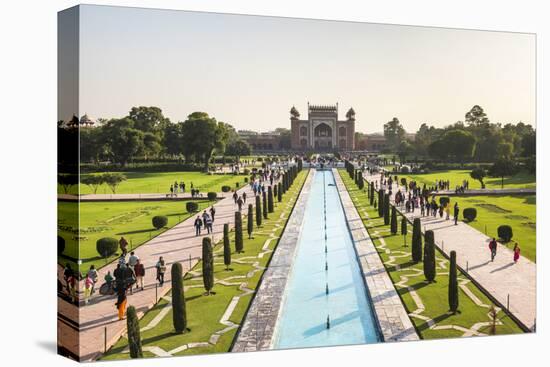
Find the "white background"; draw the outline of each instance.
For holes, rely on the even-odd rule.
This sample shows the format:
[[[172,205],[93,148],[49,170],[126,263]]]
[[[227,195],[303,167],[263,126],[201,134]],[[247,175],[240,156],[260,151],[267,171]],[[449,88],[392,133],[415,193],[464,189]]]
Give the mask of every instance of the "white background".
[[[21,365],[60,366],[75,364],[55,355],[56,329],[56,255],[55,251],[56,225],[56,24],[56,12],[79,2],[59,0],[10,0],[0,4],[0,146],[1,152],[0,189],[0,363],[5,366]],[[547,128],[544,119],[544,87],[548,87],[548,73],[544,73],[550,47],[549,12],[545,7],[545,1],[471,1],[423,1],[419,0],[381,1],[227,0],[177,0],[105,1],[97,0],[96,4],[126,5],[221,12],[418,25],[529,32],[537,33],[538,57],[537,116],[539,189],[547,183],[543,168],[548,161]],[[536,335],[513,336],[346,347],[162,359],[122,362],[116,365],[194,366],[215,365],[232,366],[269,365],[352,365],[371,366],[384,363],[388,365],[455,366],[467,364],[474,366],[497,366],[548,365],[548,306],[548,291],[543,293],[548,255],[548,235],[541,231],[549,222],[541,209],[548,207],[548,197],[540,190],[537,200],[538,218],[537,250],[538,268],[538,331]]]

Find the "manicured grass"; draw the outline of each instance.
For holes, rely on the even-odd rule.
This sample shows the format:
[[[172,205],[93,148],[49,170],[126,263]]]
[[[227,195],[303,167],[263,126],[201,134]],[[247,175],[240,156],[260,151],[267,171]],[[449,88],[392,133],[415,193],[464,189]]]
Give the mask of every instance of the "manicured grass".
[[[504,244],[510,248],[513,248],[514,242],[518,242],[522,255],[533,261],[536,261],[536,196],[518,196],[507,195],[503,196],[483,196],[461,197],[451,197],[451,205],[458,201],[461,211],[468,207],[477,208],[477,215],[476,219],[468,224],[491,237],[496,237],[498,240],[497,230],[498,226],[506,224],[511,226],[513,230],[513,237],[511,242]],[[458,216],[462,219],[462,213]]]
[[[275,200],[274,213],[269,213],[269,219],[264,220],[260,228],[254,227],[253,239],[248,239],[246,232],[246,216],[243,221],[244,239],[244,253],[240,254],[232,252],[232,263],[228,272],[223,263],[223,249],[221,243],[215,244],[214,273],[216,283],[213,289],[215,295],[205,296],[202,280],[202,262],[198,263],[191,272],[184,276],[187,315],[190,332],[178,335],[173,333],[172,316],[171,310],[157,326],[141,334],[143,347],[156,346],[168,351],[189,343],[208,342],[213,333],[223,330],[227,327],[219,322],[233,297],[241,297],[228,320],[240,325],[244,317],[252,296],[239,289],[240,283],[246,283],[246,288],[255,289],[264,270],[256,266],[266,267],[271,257],[271,251],[275,248],[307,175],[308,171],[301,171],[292,186],[283,197],[283,201],[279,203]],[[173,355],[187,355],[228,352],[237,330],[236,328],[222,335],[216,343],[206,346],[187,349]],[[128,341],[123,336],[101,360],[128,359],[130,354],[121,352],[127,347]],[[140,321],[140,327],[144,327],[159,313],[167,302],[161,300],[158,305],[149,311]],[[268,250],[262,257],[258,257],[269,238]],[[234,250],[234,231],[230,235],[232,249]],[[217,282],[224,279],[233,284],[223,285]]]
[[[413,296],[412,289],[419,298],[425,309],[417,314],[435,320],[436,328],[431,328],[426,320],[416,317],[410,317],[422,338],[427,339],[459,337],[464,335],[464,331],[453,329],[439,329],[453,325],[468,329],[481,322],[489,322],[488,311],[492,302],[470,282],[463,285],[481,301],[485,306],[479,306],[460,287],[459,296],[459,313],[453,315],[448,312],[448,273],[449,261],[440,253],[436,251],[437,276],[435,283],[430,284],[425,280],[422,263],[414,264],[411,260],[410,234],[407,239],[408,247],[404,247],[404,239],[400,234],[391,235],[389,231],[389,225],[385,226],[376,209],[370,206],[366,193],[359,190],[352,180],[344,170],[339,170],[344,181],[381,258],[408,312],[412,313],[420,308]],[[496,334],[505,334],[522,333],[521,329],[501,310],[497,315],[502,325],[497,325]],[[468,280],[463,274],[459,274],[459,284]],[[483,326],[479,331],[488,333],[488,327]],[[409,225],[409,234],[413,227]]]
[[[98,268],[105,265],[106,261],[99,256],[96,250],[96,241],[103,237],[112,237],[118,240],[123,235],[129,243],[129,248],[135,248],[187,218],[191,215],[185,209],[186,201],[158,201],[134,202],[86,202],[80,203],[80,242],[76,240],[78,224],[68,222],[76,218],[77,202],[58,202],[58,223],[60,234],[66,241],[65,255],[74,259],[82,259],[80,270],[84,272],[93,264]],[[152,226],[152,218],[157,215],[168,216],[168,226],[159,230]],[[197,201],[200,210],[214,203],[205,200]],[[62,256],[58,259],[61,264],[69,261],[75,266],[74,262]],[[113,255],[107,262],[114,260],[117,255]]]
[[[445,171],[438,171],[426,174],[401,174],[397,173],[398,177],[404,176],[409,180],[415,180],[421,184],[425,184],[428,186],[434,185],[436,180],[450,180],[450,187],[453,191],[457,185],[462,185],[463,180],[468,180],[470,189],[481,189],[481,185],[478,181],[471,178],[470,175],[471,170],[449,170]],[[504,188],[536,188],[536,177],[523,171],[515,175],[504,179]],[[486,177],[484,181],[487,189],[501,189],[501,178]]]
[[[199,189],[202,193],[206,193],[210,191],[217,192],[221,192],[221,187],[225,185],[235,188],[237,182],[241,187],[244,183],[245,175],[219,174],[213,174],[211,175],[199,172],[121,172],[128,178],[117,187],[116,194],[155,193],[169,193],[170,186],[174,184],[175,181],[179,182],[183,181],[186,185],[186,192],[190,192],[192,182],[195,189]],[[97,189],[97,194],[112,194],[111,188],[104,184]],[[93,194],[92,188],[84,184],[80,184],[80,194]],[[70,188],[69,193],[74,194],[78,193],[78,187],[75,185]],[[58,193],[64,193],[63,188],[58,185]]]

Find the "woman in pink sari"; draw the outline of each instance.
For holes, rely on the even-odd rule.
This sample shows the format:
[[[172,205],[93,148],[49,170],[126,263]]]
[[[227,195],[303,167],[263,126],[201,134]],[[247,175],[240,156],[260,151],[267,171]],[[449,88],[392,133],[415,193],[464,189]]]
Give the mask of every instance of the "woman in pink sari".
[[[520,253],[521,251],[519,246],[518,246],[517,242],[516,242],[513,249],[513,259],[514,263],[517,263],[518,259],[519,261]]]

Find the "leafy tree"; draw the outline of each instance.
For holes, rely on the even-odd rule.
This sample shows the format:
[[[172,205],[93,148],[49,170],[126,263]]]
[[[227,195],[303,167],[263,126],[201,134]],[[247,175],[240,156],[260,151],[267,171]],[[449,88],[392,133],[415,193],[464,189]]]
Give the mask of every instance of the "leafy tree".
[[[242,221],[242,217],[240,211],[236,211],[235,214],[235,248],[237,253],[242,253],[244,245],[243,244],[243,236]]]
[[[163,116],[162,111],[159,107],[150,106],[152,107],[140,106],[138,107],[132,107],[130,111],[128,116],[134,123],[135,128],[144,132],[153,132],[157,131],[160,126],[168,120]]]
[[[229,270],[229,266],[231,265],[231,252],[229,234],[229,224],[225,222],[223,229],[223,247],[224,265],[226,266],[226,270]]]
[[[409,156],[414,153],[414,149],[412,145],[409,142],[405,141],[401,141],[398,146],[398,148],[397,152],[401,163],[405,163],[407,155],[408,156]]]
[[[429,283],[433,282],[436,276],[435,248],[434,235],[433,230],[427,230],[425,233],[425,240],[424,249],[423,266],[424,274]]]
[[[137,315],[136,310],[134,306],[129,306],[127,310],[127,329],[128,345],[131,358],[143,358],[142,346],[140,334],[140,330],[139,321]]]
[[[512,144],[513,143],[504,142],[502,142],[498,144],[497,149],[497,153],[499,158],[502,159],[511,159],[513,154],[513,150],[514,148]]]
[[[395,235],[397,232],[397,218],[396,207],[392,205],[391,208],[391,213],[390,230],[393,235]]]
[[[251,151],[250,145],[245,141],[243,140],[238,140],[227,144],[227,146],[225,150],[225,154],[231,156],[235,156],[238,163],[239,160],[240,162],[240,157],[250,155]]]
[[[113,173],[106,173],[102,174],[103,179],[104,181],[110,188],[114,195],[116,193],[116,189],[120,183],[121,183],[127,179],[125,175],[121,173],[115,172],[111,172]]]
[[[485,169],[481,167],[479,167],[474,169],[470,172],[470,176],[471,178],[479,181],[482,189],[485,189],[485,186],[484,179],[487,175],[487,173]]]
[[[474,105],[470,111],[465,114],[465,121],[468,125],[472,126],[479,126],[484,125],[489,123],[489,119],[488,119],[486,114],[481,106],[477,105]]]
[[[104,179],[103,175],[88,175],[81,178],[81,183],[86,185],[89,186],[93,193],[96,194],[99,186],[104,183]]]
[[[214,264],[213,251],[210,237],[204,237],[202,243],[202,251],[203,273],[203,279],[204,287],[208,296],[209,296],[214,285]]]
[[[402,126],[397,117],[394,117],[392,120],[384,124],[384,136],[386,140],[390,145],[391,148],[394,152],[399,146],[399,145],[404,138],[405,134],[405,130]]]
[[[521,148],[522,156],[526,157],[535,156],[536,154],[536,132],[532,131],[522,137],[521,142]]]
[[[183,282],[183,272],[181,263],[176,262],[172,264],[171,271],[172,294],[173,324],[175,332],[178,334],[185,332],[187,328],[187,321],[185,297]],[[204,247],[204,240],[203,245]]]
[[[223,150],[225,141],[225,129],[219,127],[215,118],[211,118],[206,112],[194,112],[188,116],[187,120],[183,122],[182,129],[182,133],[186,144],[184,153],[186,157],[194,155],[196,159],[204,163],[205,170],[207,170],[210,159],[215,148]]]
[[[451,250],[450,255],[450,260],[449,279],[448,296],[449,308],[452,313],[456,314],[459,304],[459,295],[458,286],[457,273],[456,252]]]
[[[252,238],[253,229],[254,221],[253,205],[251,204],[248,205],[247,225],[248,239]]]
[[[272,186],[268,186],[267,201],[268,212],[273,214],[274,210],[273,195]]]
[[[260,197],[258,194],[255,198],[256,214],[256,223],[258,227],[260,227],[262,223],[262,207]]]
[[[134,128],[134,121],[129,118],[127,118],[109,120],[103,128],[106,141],[106,146],[108,154],[111,160],[124,166],[132,159],[143,152],[145,148],[144,139],[144,132]]]
[[[447,155],[454,158],[461,163],[467,160],[472,158],[474,151],[476,140],[474,136],[469,132],[464,130],[460,130],[451,130],[446,132],[443,137],[447,151]]]
[[[517,171],[517,167],[515,163],[511,160],[507,159],[499,159],[490,167],[489,171],[489,175],[493,177],[501,177],[501,188],[505,187],[504,186],[504,179],[505,177],[514,175]]]
[[[92,162],[97,163],[101,158],[107,154],[107,150],[104,133],[102,127],[96,127],[92,128],[83,128],[79,129],[80,159],[81,162]],[[58,143],[63,144],[61,141]]]
[[[421,223],[420,218],[415,218],[413,222],[412,243],[412,261],[416,263],[420,262],[422,259],[422,242]]]

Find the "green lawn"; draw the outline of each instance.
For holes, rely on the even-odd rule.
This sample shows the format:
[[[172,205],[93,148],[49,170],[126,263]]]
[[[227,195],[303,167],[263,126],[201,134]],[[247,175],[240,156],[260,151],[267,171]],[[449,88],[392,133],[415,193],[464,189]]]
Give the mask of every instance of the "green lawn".
[[[219,174],[213,174],[211,175],[199,172],[122,172],[128,178],[118,186],[116,192],[118,194],[153,193],[168,193],[171,185],[176,181],[178,182],[183,181],[186,185],[186,192],[190,191],[192,182],[194,187],[204,193],[211,191],[216,192],[221,192],[221,187],[225,185],[234,188],[237,182],[241,187],[244,183],[245,175]],[[97,194],[111,194],[112,192],[108,186],[104,184],[97,189]],[[80,184],[80,194],[90,194],[94,192],[88,185]],[[78,189],[76,185],[70,188],[69,193],[76,194]],[[58,193],[64,193],[63,188],[58,184]]]
[[[66,240],[66,248],[63,254],[74,259],[80,258],[82,262],[80,269],[84,272],[93,264],[98,268],[106,264],[105,260],[100,258],[96,250],[96,241],[103,237],[113,237],[117,239],[123,236],[127,239],[130,247],[135,248],[154,237],[189,217],[185,207],[186,201],[149,201],[145,202],[86,202],[80,203],[80,243],[76,238],[78,225],[72,222],[76,218],[77,202],[58,202],[58,220],[59,234]],[[168,216],[168,224],[166,228],[158,230],[152,226],[152,218],[157,215]],[[197,201],[200,210],[214,203],[208,201]],[[62,264],[68,261],[75,267],[75,263],[62,255],[58,260]],[[115,259],[116,255],[106,260],[109,262]]]
[[[522,255],[536,262],[536,195],[524,196],[503,195],[505,196],[482,196],[460,197],[451,197],[451,205],[458,201],[461,211],[466,208],[471,207],[477,209],[477,215],[476,219],[468,224],[491,237],[498,238],[497,231],[498,226],[505,224],[510,225],[513,230],[513,236],[512,241],[506,244],[508,247],[512,248],[516,240],[520,246]]]
[[[454,190],[455,187],[462,184],[463,180],[468,180],[470,189],[481,189],[481,185],[478,181],[471,178],[470,175],[471,170],[448,170],[446,171],[441,171],[425,174],[410,174],[404,175],[397,173],[398,177],[405,176],[409,180],[415,180],[421,184],[434,185],[436,180],[450,180],[450,188]],[[523,171],[515,175],[504,179],[504,188],[536,188],[536,177]],[[487,177],[484,181],[486,185],[486,188],[501,188],[501,179],[497,178]]]
[[[244,253],[240,254],[233,252],[231,270],[227,271],[223,263],[223,249],[221,243],[216,244],[214,274],[216,283],[213,289],[215,295],[205,296],[202,279],[202,262],[198,263],[191,272],[185,275],[184,279],[188,325],[190,332],[178,335],[173,333],[171,309],[156,327],[141,333],[143,347],[157,346],[168,352],[187,343],[208,342],[212,334],[227,327],[219,322],[226,309],[233,297],[240,297],[236,307],[228,319],[236,324],[241,324],[251,299],[251,294],[246,295],[238,287],[244,282],[247,288],[256,289],[263,271],[253,264],[266,267],[271,256],[271,251],[275,248],[304,182],[308,172],[302,170],[292,186],[283,197],[283,201],[279,203],[275,200],[274,213],[270,213],[268,221],[264,219],[261,228],[254,227],[253,239],[249,239],[245,231],[244,246]],[[223,334],[215,344],[183,350],[172,355],[184,355],[228,352],[237,330],[236,328]],[[105,360],[128,359],[130,354],[121,352],[127,347],[128,341],[123,337],[100,359]],[[155,318],[168,302],[163,299],[139,321],[142,328]],[[267,246],[268,251],[261,257],[257,256],[264,251],[263,247],[268,239],[272,239]],[[234,249],[234,231],[230,235],[232,249]],[[233,284],[223,285],[217,282],[225,279]],[[243,228],[246,232],[246,216],[243,221]]]
[[[410,318],[423,339],[449,338],[464,336],[466,331],[478,323],[490,321],[488,315],[489,307],[493,303],[462,274],[459,275],[459,283],[482,304],[477,304],[466,292],[461,286],[459,294],[459,313],[453,315],[448,313],[448,261],[441,253],[436,252],[437,273],[436,282],[431,284],[425,281],[422,263],[415,264],[411,262],[410,247],[404,247],[403,235],[391,235],[388,225],[383,225],[383,219],[378,216],[377,210],[369,205],[367,194],[359,190],[345,170],[339,170],[344,181],[381,258],[409,314],[416,311],[419,316]],[[497,325],[496,334],[505,334],[522,333],[521,329],[501,310],[497,315],[502,325]],[[490,328],[487,324],[476,330],[482,333],[488,333]],[[431,327],[425,318],[435,321],[435,327]],[[423,307],[419,307],[418,300],[420,300]],[[410,225],[408,231],[413,231]]]

